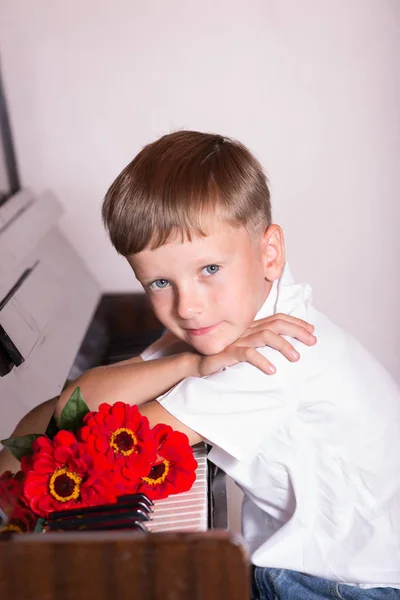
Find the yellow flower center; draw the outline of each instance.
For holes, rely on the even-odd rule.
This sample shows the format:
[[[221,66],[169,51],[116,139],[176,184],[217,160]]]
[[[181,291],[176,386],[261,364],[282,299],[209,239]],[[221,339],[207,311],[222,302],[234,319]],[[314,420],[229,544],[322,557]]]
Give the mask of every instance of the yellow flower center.
[[[170,469],[170,464],[168,460],[164,459],[163,461],[157,464],[152,467],[148,476],[146,477],[142,477],[142,480],[148,484],[148,485],[155,486],[163,483],[167,476]]]
[[[0,531],[1,533],[6,531],[10,531],[18,533],[23,533],[23,532],[22,528],[17,525],[11,523],[9,524],[4,526]]]
[[[137,451],[136,448],[137,443],[137,439],[134,434],[132,430],[125,428],[120,428],[112,433],[110,441],[110,445],[116,453],[119,453],[125,456],[128,456]]]
[[[78,499],[80,494],[80,486],[82,479],[80,476],[64,467],[65,468],[58,469],[54,471],[50,478],[49,487],[50,494],[59,502],[65,502]]]

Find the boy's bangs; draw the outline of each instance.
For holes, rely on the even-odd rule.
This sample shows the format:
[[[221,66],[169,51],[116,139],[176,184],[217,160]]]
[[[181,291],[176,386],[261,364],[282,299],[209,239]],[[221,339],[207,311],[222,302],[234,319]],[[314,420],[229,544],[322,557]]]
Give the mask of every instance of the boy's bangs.
[[[239,226],[219,200],[216,191],[210,191],[204,196],[191,194],[189,202],[176,200],[175,205],[172,209],[161,204],[156,205],[157,210],[153,218],[144,221],[143,241],[148,239],[147,248],[153,250],[167,243],[178,241],[182,243],[198,237],[208,237],[210,224],[219,221]]]
[[[269,225],[271,220],[269,194],[266,178],[257,160],[240,143],[217,135],[186,131],[181,131],[163,137],[144,148],[122,172],[108,190],[103,204],[102,215],[112,243],[118,252],[124,256],[135,254],[147,248],[155,249],[169,242],[191,240],[196,236],[205,237],[210,224],[219,220],[234,227],[252,227],[258,224]]]
[[[247,223],[237,210],[241,202],[234,202],[224,199],[222,192],[214,182],[210,182],[209,178],[192,182],[172,178],[163,181],[162,185],[156,188],[155,181],[148,187],[146,196],[141,195],[141,201],[133,203],[126,196],[126,205],[118,205],[119,215],[115,215],[115,205],[113,218],[109,220],[109,234],[112,242],[120,254],[127,256],[138,253],[146,249],[153,250],[167,243],[177,241],[181,242],[190,241],[196,237],[206,237],[209,233],[210,224],[219,221],[230,224],[236,228]],[[234,206],[239,214],[232,214]]]

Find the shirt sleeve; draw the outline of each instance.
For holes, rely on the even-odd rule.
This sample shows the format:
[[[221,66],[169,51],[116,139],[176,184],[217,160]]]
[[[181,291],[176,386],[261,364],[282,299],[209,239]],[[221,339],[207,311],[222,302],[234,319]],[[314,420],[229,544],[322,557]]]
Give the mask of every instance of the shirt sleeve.
[[[279,353],[272,352],[271,360],[277,367],[277,373],[270,377],[249,363],[242,363],[222,370],[210,376],[202,378],[189,377],[157,399],[164,408],[180,421],[198,433],[213,446],[216,446],[240,461],[246,462],[251,459],[273,431],[289,418],[296,409],[294,397],[285,381],[284,368],[284,361],[279,359]],[[270,348],[262,348],[260,352],[267,354]]]

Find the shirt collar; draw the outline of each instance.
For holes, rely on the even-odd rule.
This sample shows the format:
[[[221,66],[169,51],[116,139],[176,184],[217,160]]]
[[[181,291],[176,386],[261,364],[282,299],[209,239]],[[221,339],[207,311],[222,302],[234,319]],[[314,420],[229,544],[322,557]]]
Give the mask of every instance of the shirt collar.
[[[254,320],[259,320],[267,317],[272,315],[276,313],[276,307],[279,295],[282,287],[294,284],[294,280],[292,276],[287,262],[286,262],[283,269],[281,276],[276,280],[273,283],[269,293],[264,303],[256,315]]]

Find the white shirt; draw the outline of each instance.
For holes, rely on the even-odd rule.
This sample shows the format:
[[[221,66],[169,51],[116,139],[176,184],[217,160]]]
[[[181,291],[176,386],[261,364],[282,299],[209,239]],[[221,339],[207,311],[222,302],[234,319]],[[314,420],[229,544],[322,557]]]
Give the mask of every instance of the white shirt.
[[[274,283],[267,299],[256,318],[262,318],[281,311],[313,323],[318,341],[314,347],[305,346],[295,340],[290,341],[300,351],[301,359],[293,364],[272,348],[258,349],[277,366],[277,373],[269,377],[248,363],[241,363],[204,378],[187,378],[158,400],[171,414],[204,437],[212,446],[209,458],[235,480],[245,493],[243,509],[243,533],[254,565],[290,569],[333,580],[365,586],[400,587],[400,394],[390,375],[356,340],[335,325],[312,306],[312,294],[309,285],[295,284],[286,265],[280,280]],[[153,358],[163,351],[159,346],[146,354],[144,358]]]

